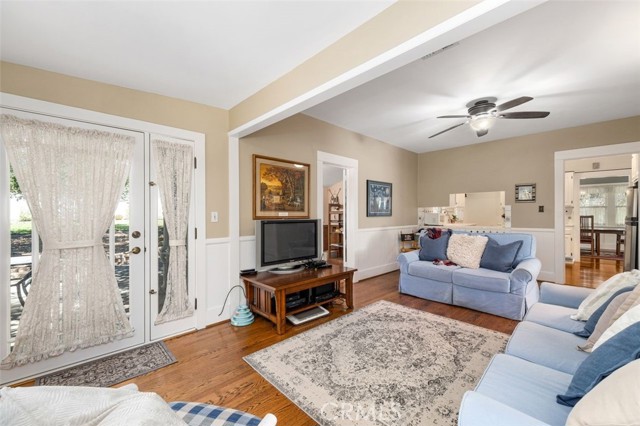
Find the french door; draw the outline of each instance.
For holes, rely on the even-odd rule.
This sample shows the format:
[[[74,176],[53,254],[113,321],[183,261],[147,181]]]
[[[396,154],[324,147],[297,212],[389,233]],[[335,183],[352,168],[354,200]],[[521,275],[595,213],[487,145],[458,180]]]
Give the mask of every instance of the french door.
[[[124,306],[134,331],[134,336],[110,343],[70,352],[35,363],[0,371],[0,384],[12,382],[100,357],[195,328],[196,315],[156,326],[154,322],[164,300],[166,278],[166,263],[169,253],[161,205],[155,180],[156,171],[150,148],[153,134],[0,107],[0,112],[15,115],[22,118],[58,123],[66,126],[101,130],[133,136],[135,144],[132,166],[111,225],[102,239],[105,251],[112,265]],[[38,265],[41,247],[38,231],[31,221],[28,206],[20,194],[19,183],[14,179],[3,145],[0,140],[0,205],[8,206],[0,211],[0,284],[4,283],[0,288],[0,355],[3,359],[11,351],[24,306],[27,300],[33,272]],[[189,282],[188,292],[191,302],[195,305],[195,262],[189,261],[187,271]],[[191,207],[189,223],[188,253],[194,253],[194,208]],[[162,136],[163,140],[179,143],[194,143]]]

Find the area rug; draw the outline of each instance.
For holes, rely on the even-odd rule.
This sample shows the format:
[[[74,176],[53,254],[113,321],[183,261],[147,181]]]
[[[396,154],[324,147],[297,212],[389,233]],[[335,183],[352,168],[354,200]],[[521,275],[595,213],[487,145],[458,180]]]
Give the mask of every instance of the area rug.
[[[493,355],[504,351],[508,335],[385,301],[380,301],[252,354],[244,358],[254,369],[322,426],[365,425],[456,425],[460,401],[465,391],[473,389]]]
[[[107,387],[150,372],[174,363],[176,359],[166,346],[164,342],[160,341],[147,345],[60,371],[37,378],[36,385],[60,386],[80,386]]]

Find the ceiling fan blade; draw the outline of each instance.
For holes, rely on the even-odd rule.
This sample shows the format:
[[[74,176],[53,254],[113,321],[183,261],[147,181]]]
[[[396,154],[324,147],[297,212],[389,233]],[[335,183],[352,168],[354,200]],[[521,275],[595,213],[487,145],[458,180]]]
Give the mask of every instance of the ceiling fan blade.
[[[443,116],[439,116],[436,118],[470,118],[470,116],[468,115],[447,115]]]
[[[430,136],[429,138],[432,138],[441,134],[449,131],[465,124],[466,124],[466,122],[462,122],[464,123],[461,123],[446,129],[442,131]]]
[[[533,100],[533,99],[534,98],[525,96],[523,97],[517,98],[502,104],[497,107],[497,111],[500,112],[504,111]]]
[[[499,115],[500,118],[515,119],[528,119],[543,118],[548,116],[551,112],[535,111],[525,111],[523,112],[514,112],[502,114]]]
[[[480,137],[484,136],[484,135],[488,134],[488,129],[482,129],[484,130],[480,130],[476,131],[477,136]]]

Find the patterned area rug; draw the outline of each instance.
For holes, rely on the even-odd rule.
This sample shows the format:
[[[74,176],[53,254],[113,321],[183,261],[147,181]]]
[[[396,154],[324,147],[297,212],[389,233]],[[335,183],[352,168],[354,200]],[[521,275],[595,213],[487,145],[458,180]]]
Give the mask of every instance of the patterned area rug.
[[[150,372],[174,363],[176,359],[166,346],[164,342],[160,341],[104,358],[73,367],[37,378],[36,385],[63,386],[82,386],[107,387]]]
[[[252,367],[322,426],[363,425],[456,425],[460,402],[465,391],[473,389],[494,354],[504,351],[508,335],[427,313],[386,301],[380,301],[264,349],[244,358]]]

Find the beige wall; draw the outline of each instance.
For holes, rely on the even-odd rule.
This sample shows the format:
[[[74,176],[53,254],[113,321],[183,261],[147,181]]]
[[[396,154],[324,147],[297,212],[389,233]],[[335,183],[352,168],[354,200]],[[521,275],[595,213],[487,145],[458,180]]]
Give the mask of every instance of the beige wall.
[[[640,141],[640,116],[625,119],[617,120],[473,145],[459,148],[421,154],[418,156],[417,187],[417,204],[421,206],[430,206],[447,205],[450,193],[496,191],[506,191],[506,204],[512,205],[512,226],[530,228],[554,228],[554,152],[559,151],[605,145]],[[535,203],[515,203],[515,183],[537,183],[537,199]],[[540,205],[545,206],[544,213],[537,213]]]
[[[236,128],[311,90],[430,29],[452,17],[477,4],[477,0],[436,1],[428,0],[400,0],[373,18],[291,71],[234,107],[230,112],[231,130]]]
[[[218,211],[220,219],[219,223],[211,223],[207,220],[207,237],[228,237],[228,141],[227,137],[228,121],[228,111],[200,104],[68,76],[4,62],[0,62],[0,91],[26,97],[154,123],[202,133],[206,135],[206,176],[207,212]]]
[[[329,124],[302,114],[298,114],[253,134],[240,140],[240,235],[254,235],[254,226],[252,216],[252,155],[257,154],[311,164],[311,184],[310,205],[311,217],[316,217],[316,152],[322,151],[358,160],[359,164],[358,176],[359,180],[358,189],[359,228],[365,228],[412,224],[416,221],[416,178],[417,154],[384,143]],[[393,183],[393,217],[366,218],[366,191],[365,187],[367,179],[389,182]]]

